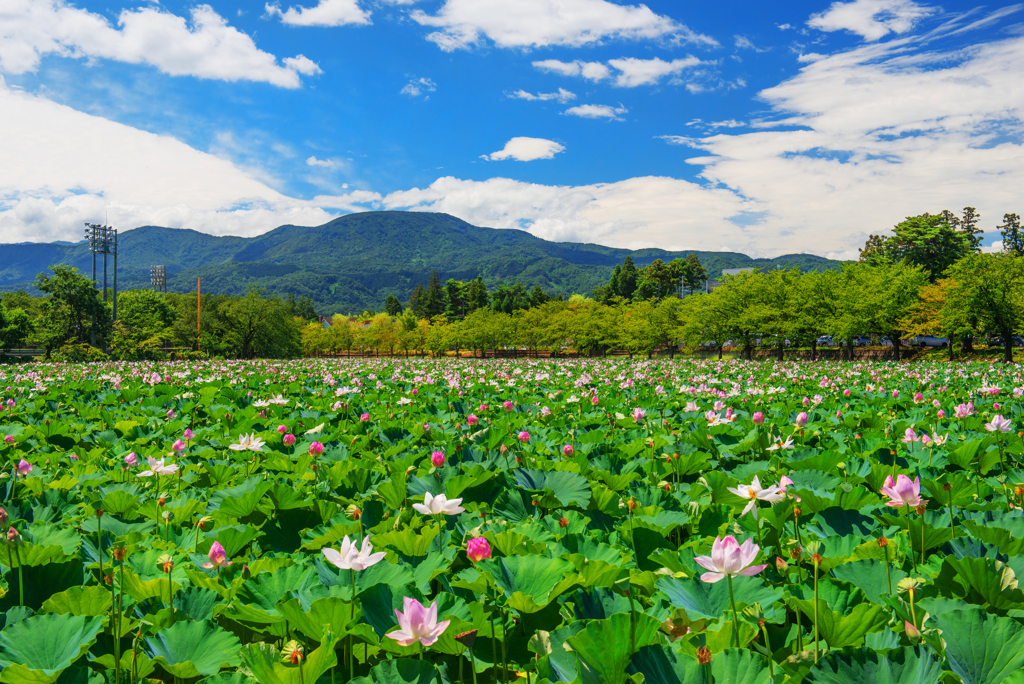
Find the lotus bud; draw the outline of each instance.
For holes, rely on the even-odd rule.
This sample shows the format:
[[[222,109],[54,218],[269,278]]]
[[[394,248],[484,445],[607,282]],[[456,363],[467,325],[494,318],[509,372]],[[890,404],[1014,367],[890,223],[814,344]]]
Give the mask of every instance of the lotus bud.
[[[296,441],[296,437],[291,434],[285,434],[283,438],[283,442],[284,446],[289,446],[289,447],[294,445]]]
[[[321,455],[324,449],[324,445],[320,442],[312,442],[309,447],[309,454],[313,456],[317,456]]]
[[[22,540],[22,536],[18,532],[13,526],[8,529],[6,540],[8,544],[12,546],[16,546],[20,544]]]
[[[467,544],[467,555],[471,561],[475,563],[481,560],[491,558],[492,551],[488,541],[482,537],[478,537],[469,540]]]
[[[441,451],[432,452],[430,459],[431,463],[434,467],[442,467],[445,463],[445,455]]]

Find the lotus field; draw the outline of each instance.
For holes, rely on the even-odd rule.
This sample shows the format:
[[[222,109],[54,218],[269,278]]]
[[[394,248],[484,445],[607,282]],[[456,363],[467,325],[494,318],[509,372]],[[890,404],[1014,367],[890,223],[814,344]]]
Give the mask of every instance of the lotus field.
[[[1024,513],[1021,425],[1023,378],[1014,366],[640,361],[308,361],[0,366],[1,545],[0,683],[136,684],[144,681],[267,684],[460,682],[735,683],[801,682],[915,684],[1024,682]]]

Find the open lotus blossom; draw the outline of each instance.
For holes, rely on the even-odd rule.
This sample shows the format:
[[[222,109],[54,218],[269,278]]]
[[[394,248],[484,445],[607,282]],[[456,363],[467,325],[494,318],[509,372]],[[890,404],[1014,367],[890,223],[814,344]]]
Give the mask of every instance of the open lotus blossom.
[[[743,485],[733,488],[729,488],[730,491],[744,499],[749,499],[748,503],[741,513],[741,517],[749,512],[753,512],[754,519],[758,519],[758,515],[756,506],[758,500],[770,502],[776,502],[784,499],[784,494],[780,493],[778,486],[774,485],[768,487],[762,488],[758,476],[755,475],[750,485]]]
[[[479,418],[474,414],[470,414],[466,419],[467,425],[472,426],[476,426],[479,422]]]
[[[921,440],[920,438],[913,429],[912,427],[908,427],[905,431],[903,438],[900,440],[904,443],[913,443]]]
[[[410,646],[417,642],[424,646],[433,645],[451,622],[448,620],[437,622],[437,601],[433,602],[429,608],[424,607],[418,600],[406,596],[403,601],[403,611],[394,610],[399,626],[399,631],[386,634],[387,637],[395,639],[400,646]]]
[[[165,459],[161,459],[157,460],[152,457],[147,457],[149,469],[138,473],[138,477],[148,477],[156,475],[167,475],[174,474],[178,469],[178,465],[174,464],[165,464]]]
[[[954,414],[957,419],[961,419],[975,414],[975,409],[973,403],[970,402],[965,404],[959,404],[955,409]]]
[[[701,575],[701,580],[708,583],[714,583],[720,581],[728,576],[754,576],[766,568],[768,564],[753,566],[752,564],[761,549],[748,538],[741,546],[731,534],[723,539],[716,537],[710,556],[698,556],[694,558],[697,563],[709,571]]]
[[[323,547],[322,552],[328,562],[343,570],[361,571],[379,562],[386,556],[385,552],[373,553],[373,547],[369,542],[369,535],[363,539],[361,547],[357,549],[356,544],[346,535],[343,539],[339,550]]]
[[[930,444],[933,446],[940,446],[944,444],[948,439],[948,435],[943,435],[941,436],[936,433],[930,436]]]
[[[25,476],[32,471],[33,467],[31,464],[24,459],[21,459],[16,467],[18,474]]]
[[[186,446],[185,442],[179,439],[174,442],[172,446],[172,451],[176,453],[185,450]]]
[[[124,461],[127,466],[133,466],[137,464],[137,457],[134,452],[130,452],[129,454],[124,457]]]
[[[792,449],[794,448],[792,437],[786,437],[788,438],[784,441],[777,439],[773,445],[768,447],[767,450],[770,451]]]
[[[901,473],[894,482],[891,475],[887,477],[881,489],[881,493],[889,497],[890,501],[885,502],[887,506],[899,508],[905,505],[913,507],[927,503],[928,501],[920,498],[920,478],[918,477],[913,480]]]
[[[243,434],[239,435],[238,442],[229,445],[229,449],[237,451],[243,451],[247,450],[257,452],[262,452],[265,442],[253,433],[249,435]]]
[[[227,558],[225,550],[219,542],[215,541],[212,546],[208,554],[209,562],[202,565],[203,568],[210,569],[215,567],[219,568],[232,564]]]
[[[634,421],[639,422],[645,417],[646,413],[642,408],[637,407],[633,409],[632,416]]]
[[[1009,419],[997,414],[993,418],[991,422],[984,425],[985,429],[990,432],[1001,432],[1006,433],[1011,431],[1012,423]]]
[[[449,501],[444,494],[440,494],[436,497],[432,496],[430,492],[424,494],[424,504],[417,503],[412,505],[414,509],[424,515],[436,515],[440,514],[449,515],[456,515],[465,511],[460,505],[463,498],[456,498]]]
[[[518,434],[518,441],[524,444],[529,442],[530,436],[529,432],[525,431],[520,431]]]

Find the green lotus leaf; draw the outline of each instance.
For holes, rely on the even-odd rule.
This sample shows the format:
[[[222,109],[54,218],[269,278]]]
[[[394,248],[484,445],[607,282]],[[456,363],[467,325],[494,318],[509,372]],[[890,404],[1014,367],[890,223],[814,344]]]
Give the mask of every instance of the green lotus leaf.
[[[323,634],[319,647],[306,655],[305,659],[299,664],[293,665],[284,661],[281,653],[276,646],[262,642],[247,644],[241,651],[241,661],[260,684],[303,684],[307,682],[315,682],[322,675],[337,664],[335,649],[339,637],[328,631]]]
[[[942,638],[945,642],[947,665],[967,684],[998,684],[1014,671],[1024,668],[1024,627],[1012,619],[987,615],[982,607],[963,610],[951,611],[935,616],[931,622],[941,631]]]
[[[847,615],[830,609],[830,605],[825,599],[819,598],[817,619],[820,637],[833,649],[856,645],[867,633],[879,630],[887,623],[889,617],[882,605],[870,603],[860,603],[854,606]],[[792,604],[803,612],[809,620],[814,620],[814,604],[813,599],[808,600],[792,599]]]
[[[723,618],[731,609],[727,582],[707,583],[695,578],[683,578],[661,577],[656,583],[656,587],[667,595],[673,606],[685,609],[690,619],[704,618],[709,619]],[[744,577],[738,576],[733,578],[733,587],[737,610],[741,610],[742,606],[758,603],[762,605],[767,616],[773,614],[771,606],[776,602],[782,600],[782,593],[777,589],[767,586],[760,577]]]
[[[338,635],[344,635],[350,623],[361,616],[362,612],[352,601],[334,597],[327,597],[315,600],[310,604],[308,609],[304,610],[301,603],[298,599],[292,599],[278,605],[278,610],[288,621],[290,626],[302,632],[308,637],[318,639],[322,635],[325,625],[329,627],[331,632]]]
[[[479,563],[480,571],[490,571],[496,585],[504,591],[509,605],[514,609],[529,613],[538,611],[566,591],[579,583],[579,577],[573,573],[574,567],[569,561],[558,558],[547,558],[536,555],[521,556],[517,555]]]
[[[651,616],[641,613],[636,615],[635,631],[631,614],[616,613],[606,620],[594,620],[580,632],[566,640],[578,657],[580,674],[584,684],[621,684],[627,680],[627,670],[634,647],[638,649],[651,644],[656,638],[661,624]]]
[[[177,622],[170,627],[160,631],[153,637],[145,638],[145,650],[160,667],[173,676],[187,679],[217,674],[222,668],[236,666],[240,663],[239,652],[242,645],[235,635],[209,621],[204,620],[193,622]]]
[[[74,587],[53,595],[43,603],[42,609],[50,613],[92,616],[104,616],[109,612],[113,604],[113,598],[110,590],[104,587],[94,586],[87,586],[83,587]]]
[[[643,673],[645,682],[657,682],[661,684],[708,684],[706,668],[698,663],[697,658],[674,651],[667,645],[656,644],[640,648],[630,659],[629,673]]]
[[[27,618],[4,628],[0,633],[0,682],[7,684],[54,684],[63,672],[84,654],[95,641],[103,626],[104,620],[100,617],[49,614]]]
[[[586,478],[579,474],[567,471],[547,471],[531,469],[518,468],[514,470],[514,478],[519,487],[531,492],[544,493],[549,492],[563,506],[577,505],[584,509],[588,507],[591,499],[591,487]]]
[[[369,676],[353,679],[350,684],[434,684],[437,680],[437,671],[433,665],[424,661],[409,659],[395,659],[383,662],[371,669]]]
[[[939,681],[942,672],[941,663],[928,648],[921,646],[894,649],[882,655],[869,648],[848,648],[830,652],[810,669],[805,680],[809,684],[930,684]]]

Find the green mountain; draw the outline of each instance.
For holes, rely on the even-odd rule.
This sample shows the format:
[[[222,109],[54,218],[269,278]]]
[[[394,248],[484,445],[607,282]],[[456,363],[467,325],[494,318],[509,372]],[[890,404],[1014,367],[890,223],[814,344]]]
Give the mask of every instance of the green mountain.
[[[242,294],[252,282],[273,293],[311,296],[322,315],[382,308],[389,293],[406,302],[417,282],[426,285],[432,269],[437,269],[442,279],[469,280],[481,274],[489,285],[520,282],[530,288],[537,285],[554,294],[590,293],[594,287],[607,282],[615,265],[630,255],[639,268],[659,258],[666,261],[696,253],[713,278],[723,269],[749,267],[818,270],[838,267],[839,262],[811,255],[790,255],[769,259],[753,259],[737,252],[670,252],[658,249],[626,250],[591,244],[548,242],[521,230],[476,227],[447,214],[391,211],[350,214],[316,227],[286,225],[254,238],[216,237],[190,230],[146,226],[124,232],[119,237],[118,290],[149,287],[151,265],[165,265],[169,291],[193,292],[200,276],[204,293]],[[34,243],[0,245],[0,290],[33,289],[34,278],[53,264],[69,264],[91,275],[93,262],[85,242],[44,244]],[[102,260],[98,258],[97,279],[102,282]]]

